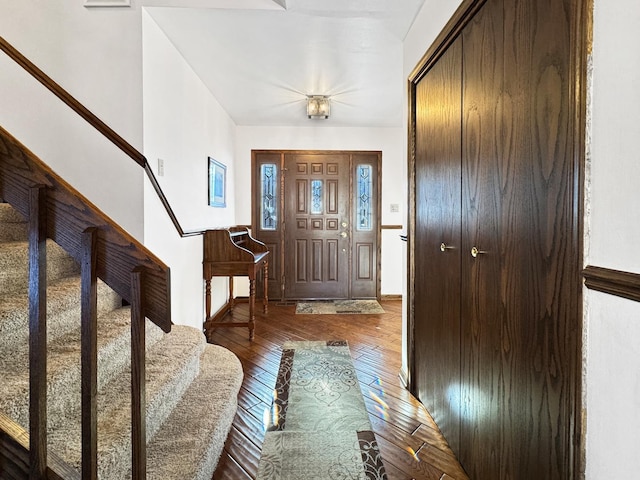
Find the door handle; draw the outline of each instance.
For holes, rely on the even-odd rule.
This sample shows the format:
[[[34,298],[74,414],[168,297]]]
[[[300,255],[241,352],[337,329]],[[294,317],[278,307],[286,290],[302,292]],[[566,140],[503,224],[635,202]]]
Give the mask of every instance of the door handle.
[[[448,245],[446,245],[443,241],[440,245],[440,251],[442,252],[446,252],[447,250],[451,250],[455,249],[455,247]]]
[[[344,231],[340,233],[340,235],[342,238],[346,238],[348,236],[347,232],[344,232]]]
[[[472,257],[476,258],[478,255],[487,253],[487,251],[482,251],[480,250],[475,246],[474,245],[471,249],[471,253]]]

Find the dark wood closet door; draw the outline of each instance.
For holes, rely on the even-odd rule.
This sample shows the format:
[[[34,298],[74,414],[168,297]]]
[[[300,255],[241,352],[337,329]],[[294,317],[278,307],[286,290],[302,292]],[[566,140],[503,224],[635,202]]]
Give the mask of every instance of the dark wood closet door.
[[[508,285],[503,275],[511,275],[512,254],[518,232],[510,228],[509,222],[519,215],[519,199],[513,196],[513,162],[519,161],[519,157],[503,158],[502,117],[503,45],[503,12],[501,0],[489,0],[463,31],[463,71],[462,128],[463,132],[462,167],[462,289],[461,306],[462,328],[462,395],[465,400],[462,411],[460,459],[471,479],[522,478],[518,477],[501,477],[500,470],[512,454],[511,446],[502,444],[502,415],[512,393],[509,382],[501,368],[503,351],[502,330],[507,315],[504,292]],[[474,247],[477,251],[475,258],[471,253]]]
[[[579,421],[576,410],[580,365],[580,288],[579,271],[582,266],[579,248],[579,212],[577,206],[579,175],[573,144],[574,118],[571,113],[578,83],[574,83],[574,53],[578,3],[571,0],[504,0],[504,92],[501,100],[504,118],[502,132],[504,146],[500,154],[500,186],[504,200],[513,211],[503,209],[501,223],[502,257],[509,266],[503,273],[504,321],[501,329],[502,387],[509,401],[502,408],[502,443],[501,478],[559,479],[579,478],[572,461],[580,455],[575,446],[580,434],[574,429]]]
[[[461,433],[465,440],[459,455],[471,478],[520,479],[573,479],[576,372],[577,335],[571,330],[580,324],[571,308],[576,299],[577,243],[571,243],[575,230],[572,214],[576,173],[573,169],[573,156],[567,147],[570,136],[571,18],[569,2],[541,0],[504,1],[489,0],[463,32],[463,250],[469,252],[474,246],[481,252],[462,261],[462,314],[463,336],[463,396],[472,400],[465,403]]]
[[[459,444],[460,387],[460,296],[461,152],[461,103],[462,43],[459,39],[447,51],[438,62],[416,86],[416,115],[419,120],[416,131],[416,209],[415,254],[420,260],[415,272],[415,290],[420,293],[415,297],[415,388],[418,397],[429,410],[452,448],[457,451]]]

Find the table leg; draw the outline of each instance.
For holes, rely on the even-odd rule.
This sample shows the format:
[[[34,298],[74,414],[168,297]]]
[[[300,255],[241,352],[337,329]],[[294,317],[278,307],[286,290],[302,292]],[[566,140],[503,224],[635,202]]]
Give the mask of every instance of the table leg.
[[[229,311],[232,311],[235,305],[235,301],[233,291],[234,276],[230,276],[229,279],[229,298],[228,302],[229,306]]]
[[[205,282],[205,296],[206,316],[205,321],[209,320],[211,316],[211,280],[209,277]]]

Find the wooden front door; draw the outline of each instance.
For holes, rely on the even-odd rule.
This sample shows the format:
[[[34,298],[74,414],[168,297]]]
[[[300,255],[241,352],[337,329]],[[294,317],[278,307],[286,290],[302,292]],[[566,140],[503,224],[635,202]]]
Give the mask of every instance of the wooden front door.
[[[343,299],[349,297],[349,259],[352,228],[349,185],[349,157],[345,154],[312,155],[292,153],[285,155],[285,223],[286,227],[285,244],[285,298],[336,298]]]
[[[255,237],[264,242],[272,253],[270,268],[269,297],[273,299],[331,299],[378,298],[380,293],[379,259],[380,231],[380,152],[322,151],[253,151],[253,173],[252,228]]]

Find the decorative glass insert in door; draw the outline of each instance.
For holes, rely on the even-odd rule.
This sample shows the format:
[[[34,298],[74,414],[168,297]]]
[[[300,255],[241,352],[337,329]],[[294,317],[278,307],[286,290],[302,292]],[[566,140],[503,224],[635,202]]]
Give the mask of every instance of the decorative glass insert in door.
[[[311,214],[323,214],[323,205],[322,201],[323,195],[322,186],[323,188],[323,180],[311,180]]]
[[[261,230],[277,230],[277,166],[274,164],[261,164]]]
[[[372,228],[372,165],[358,165],[356,169],[357,179],[357,193],[356,202],[357,206],[356,215],[356,228],[360,231],[370,231]]]

